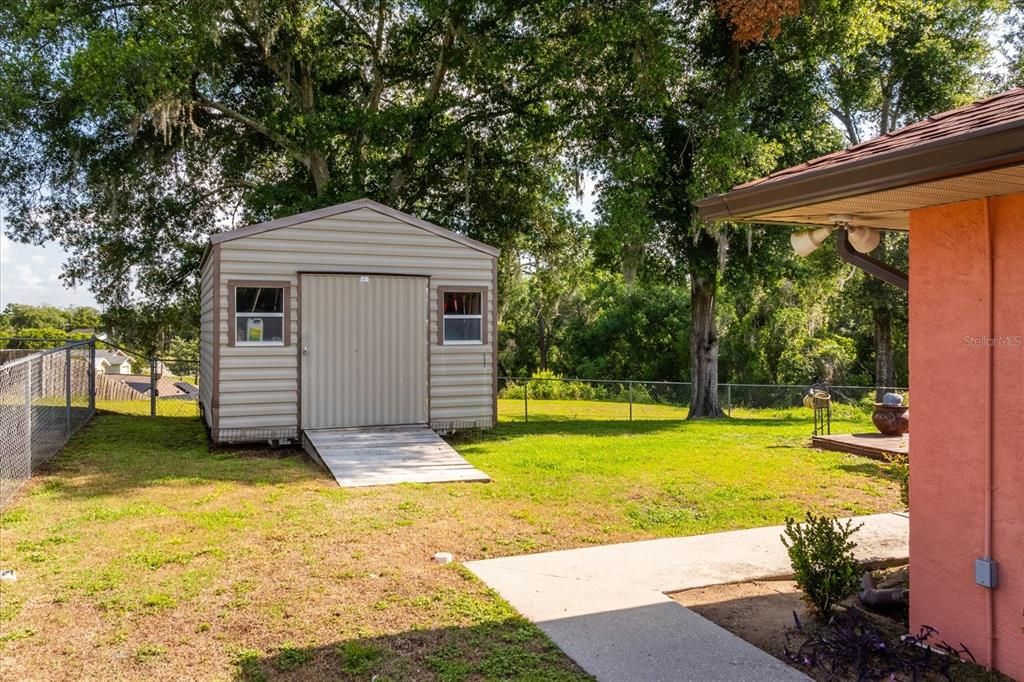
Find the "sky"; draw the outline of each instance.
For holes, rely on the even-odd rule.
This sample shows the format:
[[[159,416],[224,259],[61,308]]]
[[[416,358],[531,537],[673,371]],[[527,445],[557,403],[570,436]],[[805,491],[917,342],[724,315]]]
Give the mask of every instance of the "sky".
[[[95,299],[89,291],[83,287],[73,289],[65,288],[58,276],[66,256],[65,252],[57,245],[41,246],[21,245],[0,233],[0,310],[12,302],[38,305],[50,304],[62,307],[73,305],[96,305]]]

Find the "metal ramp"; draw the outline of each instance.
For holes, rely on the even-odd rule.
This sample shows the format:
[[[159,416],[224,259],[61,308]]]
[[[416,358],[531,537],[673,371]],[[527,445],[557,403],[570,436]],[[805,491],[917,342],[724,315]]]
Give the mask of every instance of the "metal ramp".
[[[341,487],[360,487],[401,483],[422,483],[468,481],[490,482],[487,475],[474,467],[426,425],[366,427],[304,430],[303,445],[307,452],[326,467]]]

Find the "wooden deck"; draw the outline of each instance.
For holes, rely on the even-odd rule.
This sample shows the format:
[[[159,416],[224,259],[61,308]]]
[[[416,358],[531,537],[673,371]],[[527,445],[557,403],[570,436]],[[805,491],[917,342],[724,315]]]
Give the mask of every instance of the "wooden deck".
[[[451,446],[425,425],[370,427],[308,430],[304,432],[303,445],[309,454],[323,464],[342,487],[357,487],[394,484],[466,481],[490,481],[489,477],[474,467],[456,452]]]
[[[812,447],[855,454],[885,461],[887,455],[894,454],[909,456],[909,434],[902,436],[887,436],[877,433],[825,435],[812,437]]]

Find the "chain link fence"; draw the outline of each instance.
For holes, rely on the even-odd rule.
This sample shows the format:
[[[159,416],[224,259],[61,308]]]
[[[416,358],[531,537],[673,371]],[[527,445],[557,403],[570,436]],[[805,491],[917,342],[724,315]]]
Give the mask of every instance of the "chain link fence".
[[[95,411],[93,362],[94,344],[90,341],[83,341],[48,350],[0,353],[0,469],[0,508],[4,507],[20,487],[40,465],[50,459],[80,427],[89,421]]]
[[[104,343],[97,353],[97,409],[113,413],[148,416],[199,417],[198,401],[199,363],[196,359],[152,357],[109,343]]]
[[[687,382],[664,382],[566,379],[562,378],[499,378],[498,405],[499,421],[606,420],[666,420],[685,419],[689,412],[692,384]],[[719,403],[726,415],[788,418],[792,416],[791,409],[803,407],[808,385],[720,384],[718,388]],[[906,402],[909,398],[908,389],[897,387],[830,386],[833,408],[852,418],[869,417],[875,401],[882,393],[893,391],[903,394]]]
[[[54,455],[97,411],[141,416],[198,417],[198,360],[149,357],[97,339],[67,342],[42,339],[0,339],[8,347],[0,349],[0,510],[4,507],[35,470]]]

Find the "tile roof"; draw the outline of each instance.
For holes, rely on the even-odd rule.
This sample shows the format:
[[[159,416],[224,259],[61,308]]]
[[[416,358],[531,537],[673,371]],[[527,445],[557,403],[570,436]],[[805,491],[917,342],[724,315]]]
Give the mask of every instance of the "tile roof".
[[[1012,89],[958,108],[938,114],[854,146],[781,170],[759,179],[737,186],[734,190],[766,185],[823,169],[851,164],[864,159],[881,156],[926,143],[948,138],[954,138],[963,134],[1024,119],[1024,87]]]

